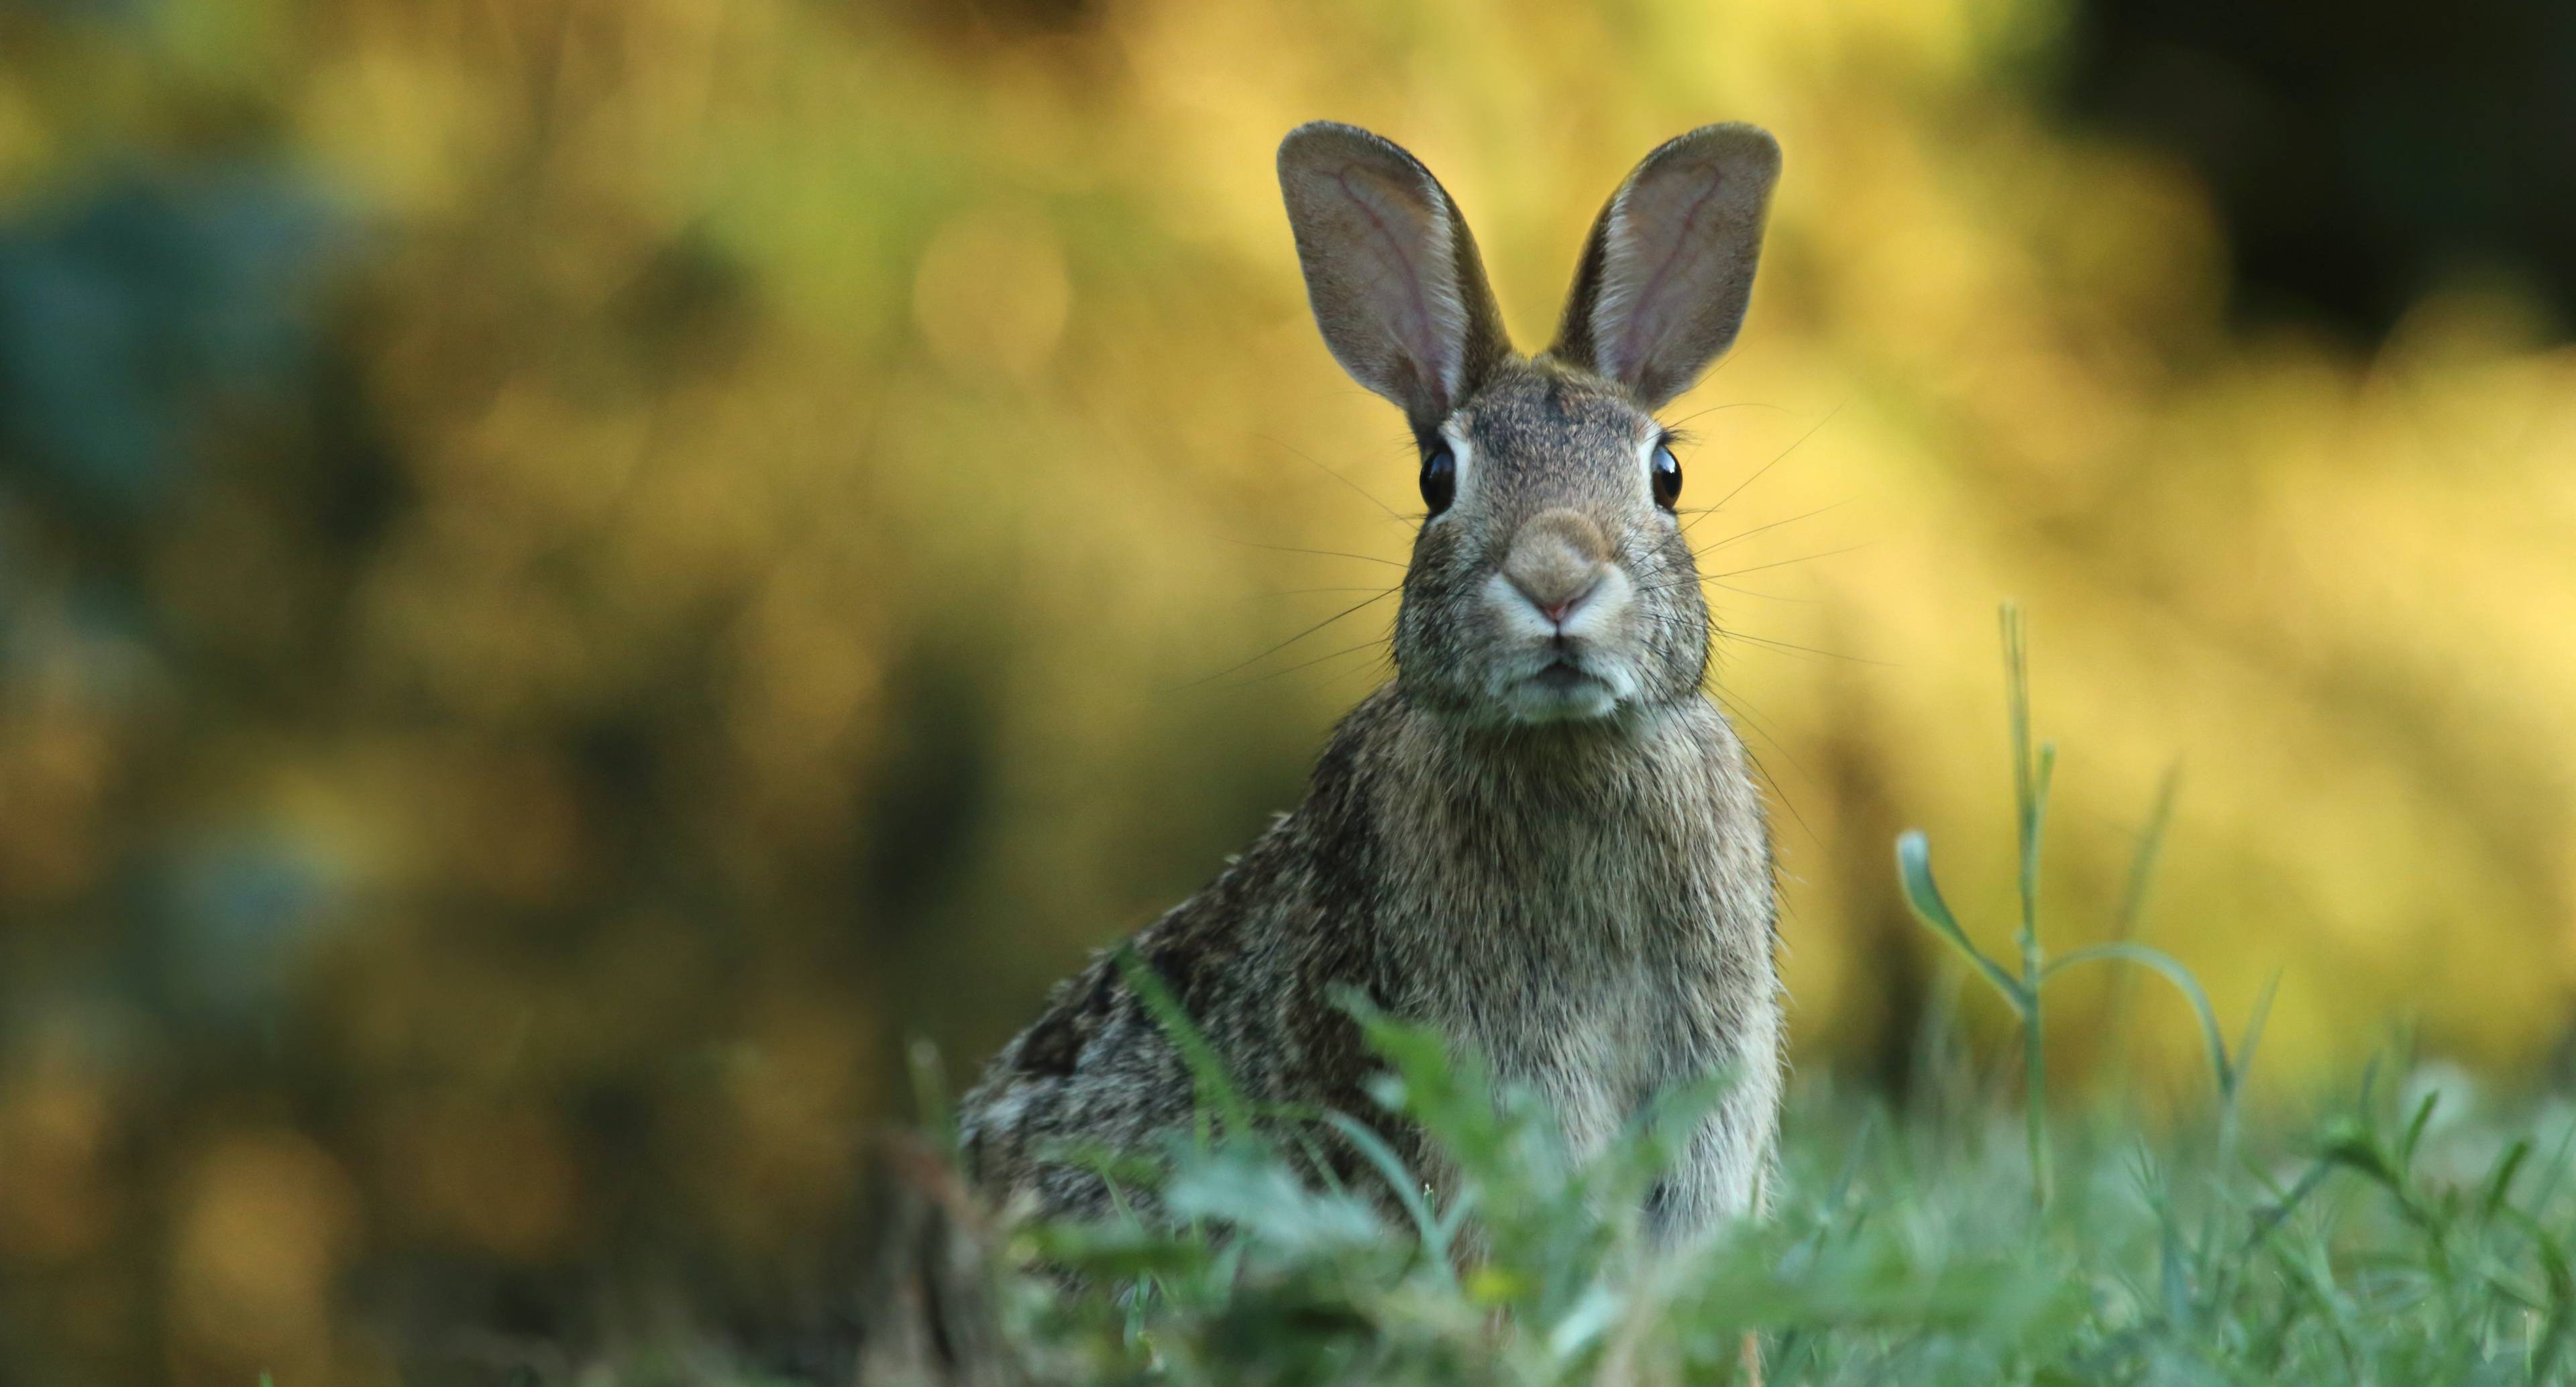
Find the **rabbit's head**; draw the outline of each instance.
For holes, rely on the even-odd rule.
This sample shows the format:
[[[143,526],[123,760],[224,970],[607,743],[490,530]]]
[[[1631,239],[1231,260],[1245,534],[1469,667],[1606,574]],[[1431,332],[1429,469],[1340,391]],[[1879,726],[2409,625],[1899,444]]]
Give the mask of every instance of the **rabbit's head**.
[[[1770,136],[1750,125],[1710,125],[1649,153],[1613,196],[1588,237],[1557,341],[1541,355],[1524,359],[1509,344],[1470,233],[1446,190],[1404,149],[1356,127],[1318,121],[1291,132],[1280,149],[1279,174],[1315,316],[1332,352],[1357,381],[1404,408],[1421,452],[1425,516],[1406,577],[1394,642],[1399,684],[1413,701],[1473,722],[1503,724],[1588,720],[1694,697],[1709,657],[1709,619],[1691,552],[1674,514],[1683,478],[1667,432],[1652,413],[1691,385],[1733,340],[1746,310],[1780,152]]]

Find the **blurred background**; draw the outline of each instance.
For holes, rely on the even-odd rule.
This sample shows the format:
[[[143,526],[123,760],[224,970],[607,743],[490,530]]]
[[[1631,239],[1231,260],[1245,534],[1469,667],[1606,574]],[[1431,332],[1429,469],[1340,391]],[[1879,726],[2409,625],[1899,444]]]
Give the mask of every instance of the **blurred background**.
[[[721,1306],[811,1293],[853,1192],[852,1131],[912,1111],[903,1042],[933,1040],[960,1085],[1064,970],[1193,888],[1297,794],[1330,721],[1380,679],[1415,467],[1396,412],[1343,380],[1312,331],[1270,165],[1281,132],[1317,115],[1369,124],[1421,154],[1468,212],[1523,346],[1544,343],[1591,214],[1645,149],[1710,119],[1769,125],[1788,158],[1751,322],[1728,363],[1676,407],[1724,640],[1718,682],[1770,777],[1791,901],[1784,929],[1800,1071],[1902,1089],[1914,1037],[1952,972],[1892,894],[1892,835],[1927,828],[1953,902],[2006,937],[2012,844],[1995,603],[2020,598],[2034,623],[2037,721],[2062,744],[2047,929],[2061,945],[2103,936],[2167,769],[2182,788],[2138,932],[2191,963],[2231,1019],[2280,978],[2261,1079],[2280,1102],[2343,1076],[2397,1024],[2497,1083],[2547,1082],[2570,1026],[2576,918],[2576,9],[2496,0],[2421,6],[2090,1],[1211,4],[1201,0],[0,0],[0,1382],[393,1382],[419,1344],[502,1356],[654,1319],[679,1292]],[[2127,1073],[2149,1108],[2201,1093],[2189,1020],[2162,992],[2057,1004],[2066,1087]]]

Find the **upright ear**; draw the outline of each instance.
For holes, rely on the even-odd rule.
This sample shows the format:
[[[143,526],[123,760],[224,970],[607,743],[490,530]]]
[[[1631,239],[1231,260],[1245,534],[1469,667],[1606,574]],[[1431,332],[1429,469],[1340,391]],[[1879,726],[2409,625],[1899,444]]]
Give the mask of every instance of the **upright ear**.
[[[1312,122],[1289,133],[1280,148],[1277,168],[1313,311],[1330,351],[1357,381],[1404,408],[1417,434],[1427,434],[1468,398],[1510,347],[1470,232],[1453,201],[1425,167],[1403,149],[1363,129],[1331,122]]]
[[[1780,148],[1768,133],[1749,124],[1718,124],[1682,135],[1648,154],[1611,198],[1588,237],[1552,356],[1625,385],[1647,409],[1657,408],[1690,387],[1735,339],[1749,303],[1771,193],[1780,171]]]

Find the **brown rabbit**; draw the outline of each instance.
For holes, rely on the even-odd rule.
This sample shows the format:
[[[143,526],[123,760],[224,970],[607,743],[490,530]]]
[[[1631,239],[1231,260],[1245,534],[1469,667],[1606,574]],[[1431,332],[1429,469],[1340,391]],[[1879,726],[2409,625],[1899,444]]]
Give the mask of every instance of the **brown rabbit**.
[[[1404,409],[1420,447],[1426,518],[1416,536],[1393,640],[1397,674],[1340,722],[1301,802],[1199,892],[1133,937],[1252,1102],[1337,1110],[1391,1125],[1362,1089],[1372,1062],[1335,995],[1345,987],[1483,1057],[1501,1082],[1531,1085],[1553,1103],[1574,1156],[1592,1154],[1659,1091],[1721,1069],[1738,1079],[1649,1202],[1648,1223],[1668,1243],[1757,1206],[1776,1131],[1782,1030],[1774,961],[1776,891],[1763,809],[1738,738],[1704,691],[1711,622],[1675,511],[1682,471],[1654,411],[1691,385],[1735,338],[1748,301],[1780,153],[1765,131],[1735,123],[1694,130],[1647,155],[1610,200],[1587,240],[1556,344],[1534,358],[1513,351],[1460,211],[1427,169],[1398,146],[1356,127],[1318,122],[1293,130],[1279,150],[1280,178],[1315,317],[1331,350],[1355,379]],[[1103,1181],[1050,1155],[1067,1141],[1138,1147],[1193,1120],[1189,1071],[1110,956],[1055,989],[1041,1018],[1002,1050],[963,1105],[963,1137],[973,1179],[993,1197],[1054,1215],[1105,1209]],[[1387,1134],[1420,1168],[1432,1155],[1393,1129]]]

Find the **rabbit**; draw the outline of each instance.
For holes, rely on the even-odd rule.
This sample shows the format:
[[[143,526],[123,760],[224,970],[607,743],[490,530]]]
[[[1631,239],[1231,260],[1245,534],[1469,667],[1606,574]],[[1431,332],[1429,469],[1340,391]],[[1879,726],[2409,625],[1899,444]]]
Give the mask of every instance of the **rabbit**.
[[[1252,1104],[1341,1111],[1372,1123],[1435,1186],[1437,1155],[1366,1095],[1372,1065],[1343,989],[1480,1057],[1497,1082],[1534,1088],[1557,1113],[1571,1157],[1595,1154],[1659,1092],[1719,1070],[1735,1079],[1640,1213],[1651,1238],[1672,1246],[1733,1218],[1758,1215],[1775,1142],[1784,1060],[1770,833],[1742,743],[1704,689],[1712,623],[1675,509],[1683,479],[1671,436],[1653,417],[1731,345],[1746,312],[1780,155],[1772,136],[1747,124],[1709,125],[1655,148],[1618,187],[1588,234],[1555,344],[1532,358],[1514,352],[1460,209],[1426,168],[1398,145],[1351,125],[1316,121],[1285,137],[1277,167],[1315,322],[1347,373],[1403,410],[1419,448],[1424,504],[1392,636],[1394,676],[1339,721],[1300,802],[1204,887],[1132,936],[1133,955],[1161,978]],[[1025,1214],[1087,1218],[1113,1207],[1102,1177],[1062,1158],[1068,1143],[1147,1151],[1194,1121],[1192,1074],[1112,954],[1055,987],[1040,1018],[1001,1051],[958,1108],[962,1155],[979,1190]]]

